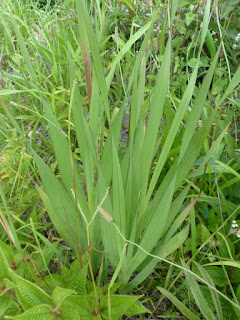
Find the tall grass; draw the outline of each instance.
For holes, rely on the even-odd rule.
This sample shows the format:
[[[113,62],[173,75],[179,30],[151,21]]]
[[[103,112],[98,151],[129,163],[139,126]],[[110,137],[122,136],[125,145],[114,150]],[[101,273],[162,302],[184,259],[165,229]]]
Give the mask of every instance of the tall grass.
[[[65,13],[68,17],[52,15],[47,26],[40,29],[39,24],[44,17],[34,10],[24,15],[20,5],[11,7],[9,2],[0,10],[3,17],[3,32],[10,48],[15,51],[12,68],[19,76],[9,76],[9,88],[1,90],[1,96],[10,97],[11,93],[19,97],[23,95],[28,99],[26,105],[20,102],[21,98],[11,104],[16,108],[11,108],[1,99],[1,104],[12,124],[21,135],[28,140],[23,122],[16,121],[14,117],[44,123],[50,134],[52,146],[60,175],[56,176],[39,154],[37,147],[28,143],[29,151],[33,157],[44,187],[38,186],[38,191],[56,229],[63,239],[75,252],[81,262],[83,253],[88,249],[90,266],[98,271],[103,254],[117,272],[122,292],[128,292],[144,281],[160,261],[166,261],[171,264],[166,258],[184,244],[189,235],[190,222],[188,218],[196,202],[203,201],[205,196],[194,182],[196,177],[205,170],[209,160],[219,146],[230,123],[225,124],[220,135],[206,148],[219,108],[239,83],[240,67],[229,82],[224,94],[216,96],[214,109],[207,107],[209,92],[218,62],[221,47],[217,48],[201,84],[197,84],[203,47],[206,41],[211,13],[211,0],[206,1],[203,20],[198,36],[199,47],[194,58],[195,63],[177,106],[173,104],[172,83],[173,28],[179,1],[168,2],[165,29],[161,31],[164,36],[158,56],[159,62],[155,70],[154,85],[149,87],[146,72],[150,57],[148,49],[158,12],[153,11],[148,21],[124,42],[116,31],[114,37],[117,47],[116,55],[103,62],[104,34],[106,26],[103,16],[105,10],[104,3],[96,8],[98,13],[93,20],[85,1],[76,1],[76,14]],[[186,264],[178,265],[171,263],[186,272],[186,277],[200,310],[207,319],[213,319],[214,315],[203,298],[193,273]],[[197,279],[208,285],[212,290],[218,316],[222,318],[216,289],[201,267],[197,265],[202,277],[195,275]],[[124,117],[129,119],[127,134],[124,139],[122,124]],[[31,15],[39,22],[31,27],[26,21]],[[21,118],[21,108],[28,110],[28,115]],[[174,300],[166,290],[160,289],[163,294]],[[182,312],[189,313],[175,300]],[[183,209],[188,198],[192,199],[187,207]],[[137,53],[132,49],[135,45],[140,46]],[[201,164],[194,170],[197,159]],[[117,95],[117,89],[122,90],[122,95]],[[122,77],[130,71],[127,80]],[[237,301],[231,302],[239,309]],[[16,39],[13,48],[11,39]]]

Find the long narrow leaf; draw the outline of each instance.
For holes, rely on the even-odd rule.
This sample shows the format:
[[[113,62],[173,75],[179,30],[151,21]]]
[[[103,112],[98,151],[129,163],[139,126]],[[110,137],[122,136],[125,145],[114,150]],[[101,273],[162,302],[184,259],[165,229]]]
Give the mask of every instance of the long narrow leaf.
[[[80,239],[82,248],[86,247],[86,230],[79,212],[76,212],[76,207],[72,198],[68,192],[67,192],[51,170],[43,161],[37,154],[35,151],[32,151],[34,159],[38,167],[39,172],[41,176],[45,190],[46,190],[47,194],[44,193],[41,188],[38,188],[39,193],[45,205],[48,210],[48,213],[53,223],[60,235],[61,235],[71,248],[78,251],[79,241],[79,235]],[[81,230],[81,234],[79,234],[79,230]]]
[[[192,320],[199,320],[201,319],[197,316],[191,311],[173,294],[167,290],[161,287],[157,287],[159,291],[171,301],[179,310],[183,315],[187,317],[187,319]]]
[[[169,38],[166,48],[162,62],[161,68],[158,74],[157,81],[154,90],[150,107],[145,136],[141,161],[141,183],[142,191],[141,189],[142,197],[142,203],[146,193],[150,167],[151,165],[154,154],[156,141],[163,112],[163,109],[166,97],[168,86],[170,70],[171,46],[171,41]]]
[[[206,299],[201,291],[200,287],[195,279],[193,275],[188,272],[186,272],[186,279],[193,296],[196,302],[196,303],[200,310],[202,314],[205,318],[207,320],[215,320],[216,318],[214,314],[210,308]],[[183,266],[187,269],[189,269],[186,263],[182,262]]]
[[[223,315],[222,308],[220,301],[219,296],[215,291],[211,290],[211,294],[214,304],[218,318],[218,320],[222,320],[223,319]],[[202,275],[205,281],[206,281],[210,284],[215,288],[215,286],[214,282],[210,276],[207,272],[200,264],[196,263],[195,263],[198,269]]]

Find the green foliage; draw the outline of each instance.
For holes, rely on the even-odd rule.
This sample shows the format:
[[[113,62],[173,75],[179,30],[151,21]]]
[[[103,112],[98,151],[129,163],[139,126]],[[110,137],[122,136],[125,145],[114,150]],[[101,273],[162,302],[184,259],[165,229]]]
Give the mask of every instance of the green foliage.
[[[39,201],[39,197],[37,192],[28,174],[31,169],[31,158],[26,152],[26,146],[21,138],[14,133],[13,136],[8,140],[4,151],[2,152],[1,157],[0,170],[2,186],[4,192],[7,199],[9,199],[9,209],[13,209],[17,211],[19,216],[20,216],[25,212],[32,209]],[[2,211],[4,206],[1,206]],[[15,205],[11,205],[12,202]]]
[[[138,301],[138,288],[149,297],[148,305],[157,315],[171,318],[177,309],[188,319],[239,319],[239,313],[239,201],[239,102],[239,31],[238,1],[101,1],[65,1],[61,3],[38,1],[16,1],[4,0],[0,8],[1,18],[0,33],[4,44],[0,56],[1,77],[0,82],[0,143],[2,148],[0,163],[0,241],[0,318],[18,319],[121,319],[122,315],[129,316],[148,312]],[[163,312],[159,299],[159,290],[172,304]],[[121,295],[133,290],[137,292],[135,296]],[[184,257],[184,268],[179,259]],[[98,281],[94,282],[99,270]]]
[[[80,319],[82,316],[85,319],[109,319],[108,314],[108,304],[107,287],[103,288],[97,287],[97,297],[89,284],[87,278],[88,267],[86,257],[82,260],[85,266],[81,267],[79,261],[75,260],[71,265],[70,269],[64,268],[57,282],[54,281],[54,275],[46,276],[41,275],[41,279],[34,279],[28,280],[17,274],[22,272],[18,265],[12,266],[8,265],[9,255],[13,254],[11,247],[3,244],[4,249],[0,249],[1,255],[1,282],[1,293],[0,300],[1,304],[0,315],[0,319],[55,319],[59,318],[64,319]],[[143,296],[129,296],[117,295],[110,291],[111,311],[111,319],[118,320],[124,315],[131,316],[148,312],[148,310],[137,301]],[[25,269],[34,268],[25,262]],[[49,281],[51,277],[53,282]]]

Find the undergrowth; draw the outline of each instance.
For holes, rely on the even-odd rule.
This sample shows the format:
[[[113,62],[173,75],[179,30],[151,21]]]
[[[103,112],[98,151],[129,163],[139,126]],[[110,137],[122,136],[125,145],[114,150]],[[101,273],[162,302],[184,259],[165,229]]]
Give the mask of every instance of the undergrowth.
[[[240,33],[239,2],[234,0],[224,1],[147,1],[53,1],[3,0],[0,5],[0,33],[2,41],[0,56],[0,198],[0,319],[160,319],[240,319],[240,265],[239,261],[240,235],[240,151],[239,147],[240,129],[239,93],[240,71],[239,63]]]

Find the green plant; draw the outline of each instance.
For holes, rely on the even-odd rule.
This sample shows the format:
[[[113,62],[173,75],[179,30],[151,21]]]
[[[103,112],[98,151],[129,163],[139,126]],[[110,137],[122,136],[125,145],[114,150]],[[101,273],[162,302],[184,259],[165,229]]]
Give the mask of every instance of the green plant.
[[[118,279],[120,283],[120,292],[127,292],[132,290],[146,279],[161,260],[187,273],[187,282],[196,279],[206,284],[208,277],[193,266],[191,271],[177,263],[182,254],[187,255],[189,264],[204,254],[197,247],[212,237],[209,230],[214,233],[234,211],[234,220],[239,211],[233,189],[238,183],[239,162],[236,157],[237,137],[238,101],[233,93],[238,85],[240,69],[233,66],[235,56],[228,57],[231,52],[223,38],[228,30],[224,21],[219,20],[218,13],[210,15],[211,1],[206,1],[204,15],[197,14],[197,5],[174,2],[163,4],[160,16],[152,7],[141,4],[140,9],[129,2],[111,5],[112,12],[106,22],[107,3],[95,4],[76,1],[76,11],[63,9],[63,14],[40,13],[36,8],[32,11],[34,24],[28,27],[29,13],[24,14],[18,5],[2,10],[4,18],[3,33],[6,39],[17,39],[15,46],[8,40],[9,55],[4,55],[17,77],[10,74],[8,67],[4,74],[10,88],[1,90],[1,105],[26,146],[26,152],[33,157],[44,185],[36,186],[49,216],[60,235],[73,250],[80,264],[87,250],[92,283],[104,256],[105,262],[104,273],[110,265],[115,271],[108,288]],[[213,239],[224,244],[224,250],[219,249],[219,261],[227,266],[227,259],[231,258],[230,263],[236,263],[238,256],[233,254],[232,243],[224,229]],[[220,315],[216,293],[224,298],[237,309],[238,303],[234,297],[236,286],[231,287],[232,303],[224,289],[216,287],[213,275],[209,293],[215,296],[215,308],[209,312],[210,316]],[[50,133],[51,141],[38,146],[27,130],[26,122],[34,124],[33,135],[38,132],[38,124],[43,124],[44,130]],[[209,308],[206,302],[203,308],[196,295],[199,291],[196,283],[192,294],[202,313]],[[46,28],[39,28],[38,21],[50,20]],[[214,42],[212,30],[219,30],[218,40]],[[235,123],[235,135],[226,134]],[[165,259],[175,253],[175,262]],[[19,175],[12,175],[14,181],[21,181]],[[223,150],[227,151],[228,160],[224,158]],[[97,296],[98,287],[94,286],[94,295]],[[162,291],[167,296],[172,297],[169,291]],[[175,299],[176,306],[183,306]],[[108,306],[111,317],[111,301]],[[23,104],[22,97],[28,97]],[[182,312],[188,312],[186,305]],[[136,20],[141,27],[136,28]],[[38,179],[36,171],[33,178]],[[201,290],[208,289],[201,285]]]
[[[32,210],[33,206],[39,203],[39,196],[31,181],[31,177],[28,176],[29,169],[31,168],[31,158],[25,153],[26,149],[26,146],[20,136],[14,134],[9,141],[5,140],[6,144],[5,148],[2,150],[1,155],[0,171],[2,187],[9,204],[9,208],[14,211],[16,215],[20,216],[25,213],[29,210]],[[3,203],[0,209],[3,209]]]
[[[85,224],[77,208],[77,203],[89,223],[107,188],[111,183],[111,190],[104,203],[103,207],[113,219],[124,237],[140,245],[146,251],[165,257],[175,250],[185,241],[188,234],[188,226],[174,236],[182,221],[173,230],[169,228],[188,192],[188,185],[185,181],[201,150],[208,135],[217,112],[217,108],[211,112],[204,109],[204,105],[218,58],[218,51],[192,104],[191,112],[186,112],[194,91],[201,51],[199,51],[195,68],[177,110],[173,115],[168,135],[161,138],[161,130],[162,116],[168,114],[164,107],[168,100],[167,96],[170,73],[171,47],[171,28],[177,7],[177,2],[173,3],[172,12],[169,16],[169,37],[162,58],[161,68],[158,73],[155,87],[144,104],[145,68],[145,51],[154,19],[147,25],[148,31],[138,54],[126,92],[131,95],[130,122],[128,144],[123,156],[118,151],[122,119],[126,106],[125,101],[117,108],[109,108],[107,95],[117,64],[133,42],[132,38],[127,42],[113,62],[111,70],[105,80],[93,28],[84,2],[77,2],[78,25],[87,31],[87,37],[80,39],[82,48],[87,52],[91,49],[94,69],[92,89],[96,94],[90,102],[90,120],[86,119],[76,78],[74,61],[71,54],[71,47],[68,43],[68,58],[70,77],[71,98],[69,107],[68,134],[64,133],[43,94],[39,95],[48,123],[52,141],[62,180],[61,183],[36,153],[32,151],[47,194],[40,191],[43,201],[56,228],[66,241],[78,254],[89,245],[95,248],[101,248],[102,243],[112,266],[116,267],[123,248],[124,242],[111,225],[97,215],[91,225],[88,244]],[[144,280],[158,262],[156,259],[150,259],[146,253],[129,245],[124,263],[119,274],[120,281],[126,284],[125,291],[129,290]],[[83,189],[78,167],[71,152],[70,119],[72,112],[73,120],[83,165],[86,193]],[[23,37],[12,16],[12,21],[28,71],[34,87],[36,88],[37,81]],[[210,5],[209,0],[206,6],[200,42],[200,49],[202,48],[208,28]],[[216,99],[219,106],[238,83],[238,70],[229,85],[224,95]],[[104,113],[107,121],[107,133],[106,140],[98,145],[99,127],[102,131]],[[178,142],[180,148],[169,165],[164,166],[172,147]],[[195,133],[196,126],[201,116],[202,109],[208,114],[201,128]],[[201,167],[205,165],[214,149],[213,147],[204,157]],[[129,283],[130,278],[136,270],[139,274]],[[188,125],[181,124],[185,116]],[[101,154],[96,153],[96,147],[101,150]],[[75,201],[70,191],[74,189]],[[87,82],[90,74],[86,72]]]
[[[88,268],[86,255],[82,257],[82,267],[77,259],[72,263],[70,269],[63,265],[61,267],[61,273],[55,274],[42,275],[46,265],[51,259],[53,255],[53,251],[44,251],[43,264],[41,262],[41,255],[36,253],[33,259],[27,262],[27,259],[21,260],[11,247],[1,241],[0,254],[0,285],[1,289],[0,294],[0,319],[25,319],[29,320],[34,319],[80,319],[110,319],[114,320],[121,319],[123,315],[131,316],[143,313],[148,313],[148,310],[141,305],[137,300],[143,296],[126,296],[114,294],[120,285],[117,283],[110,287],[106,286],[103,288],[97,286],[97,298],[92,283],[87,278],[87,272]],[[111,304],[111,312],[109,318],[108,306],[110,300]],[[41,278],[38,278],[33,276],[36,271]]]

